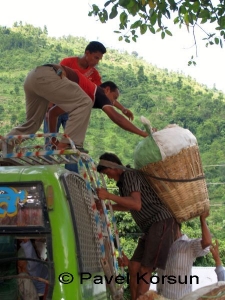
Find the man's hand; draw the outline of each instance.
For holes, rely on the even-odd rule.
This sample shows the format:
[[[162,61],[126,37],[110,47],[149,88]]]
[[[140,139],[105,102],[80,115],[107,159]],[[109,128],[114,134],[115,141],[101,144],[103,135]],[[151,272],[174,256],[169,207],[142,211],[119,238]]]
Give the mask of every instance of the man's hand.
[[[215,244],[212,244],[210,247],[210,252],[211,252],[213,257],[215,261],[216,266],[218,266],[222,265],[219,253],[219,246],[217,238],[215,241]]]
[[[96,191],[98,196],[101,200],[105,200],[109,199],[109,194],[107,190],[103,188],[97,188]]]
[[[200,214],[200,219],[203,220],[205,220],[209,215],[209,211],[204,212],[201,216]]]
[[[95,202],[97,210],[102,214],[103,213],[103,209],[101,201],[102,200],[96,199]]]
[[[122,258],[118,257],[118,265],[121,267],[125,267],[129,265],[129,261],[128,257],[123,253],[125,252],[122,252],[122,257],[120,257]]]
[[[123,114],[131,121],[135,120],[134,119],[134,116],[132,112],[128,109],[124,108],[122,111]]]

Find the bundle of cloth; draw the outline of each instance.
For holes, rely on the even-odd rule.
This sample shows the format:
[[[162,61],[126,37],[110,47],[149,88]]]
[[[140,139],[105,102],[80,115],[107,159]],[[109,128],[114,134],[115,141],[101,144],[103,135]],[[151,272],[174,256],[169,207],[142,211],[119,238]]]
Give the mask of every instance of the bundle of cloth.
[[[181,150],[189,147],[197,145],[197,140],[195,136],[187,129],[182,128],[176,124],[171,124],[167,126],[163,129],[158,131],[153,132],[151,125],[148,119],[142,116],[141,121],[144,125],[149,134],[145,139],[139,142],[135,149],[134,154],[134,163],[136,169],[140,169],[150,163],[152,163],[165,160],[165,158],[178,154]]]

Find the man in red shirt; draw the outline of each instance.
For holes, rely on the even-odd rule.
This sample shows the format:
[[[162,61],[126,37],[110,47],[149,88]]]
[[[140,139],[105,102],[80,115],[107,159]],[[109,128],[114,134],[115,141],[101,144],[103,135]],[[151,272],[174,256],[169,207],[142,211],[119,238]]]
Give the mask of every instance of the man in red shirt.
[[[86,46],[84,54],[81,58],[76,56],[65,58],[61,60],[60,65],[66,66],[74,70],[77,70],[87,78],[98,86],[102,84],[101,77],[98,71],[95,67],[103,57],[106,52],[105,46],[101,43],[97,41],[92,41]],[[122,104],[115,100],[114,106],[120,110],[129,120],[133,120],[133,113],[129,109],[125,108]],[[65,130],[66,123],[68,119],[68,114],[64,113],[58,117],[56,132],[58,132],[61,125]],[[48,123],[48,115],[47,113],[44,123],[44,133],[49,132]],[[51,108],[53,104],[49,104],[49,109]]]
[[[60,64],[69,67],[74,70],[78,70],[86,77],[97,85],[99,86],[102,83],[100,74],[99,73],[95,67],[99,62],[102,58],[105,53],[106,53],[106,49],[103,44],[97,41],[92,41],[86,46],[84,54],[82,57],[77,57],[77,56],[65,58],[61,60]]]
[[[65,134],[69,135],[74,142],[77,148],[83,148],[83,145],[92,107],[101,108],[109,117],[112,121],[125,130],[144,137],[149,136],[146,132],[141,130],[135,126],[129,121],[115,110],[111,101],[106,96],[102,88],[98,87],[79,72],[59,65],[48,65],[40,66],[31,71],[26,78],[24,85],[24,89],[26,97],[26,113],[27,121],[20,126],[14,128],[8,135],[19,135],[36,133],[40,127],[48,108],[49,103],[50,101],[69,114],[69,118],[65,130]],[[63,149],[67,148],[67,141],[64,137],[58,144],[58,149]]]
[[[69,67],[74,70],[78,70],[79,71],[86,77],[98,86],[100,86],[102,83],[101,77],[98,71],[95,67],[100,61],[103,57],[103,56],[106,52],[106,49],[103,44],[97,41],[91,41],[87,46],[85,49],[84,55],[81,57],[72,57],[64,58],[60,63],[61,65]],[[133,120],[134,117],[132,112],[117,101],[113,105],[122,112],[129,120]]]

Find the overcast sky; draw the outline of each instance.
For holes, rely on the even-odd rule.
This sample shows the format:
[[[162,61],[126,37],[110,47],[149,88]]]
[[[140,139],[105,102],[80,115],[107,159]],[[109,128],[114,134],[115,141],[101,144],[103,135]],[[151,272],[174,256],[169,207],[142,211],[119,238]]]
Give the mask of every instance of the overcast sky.
[[[217,46],[206,48],[204,41],[199,40],[198,47],[198,57],[196,58],[197,66],[188,67],[187,64],[191,57],[195,52],[193,45],[193,41],[192,34],[187,32],[186,28],[180,29],[176,27],[170,28],[173,33],[173,37],[167,37],[162,41],[159,34],[153,35],[150,32],[139,38],[137,43],[133,42],[129,44],[118,41],[118,35],[112,30],[118,30],[117,23],[113,20],[106,24],[102,24],[93,17],[88,17],[88,12],[92,3],[100,4],[107,1],[101,0],[66,0],[62,1],[56,0],[9,0],[1,2],[0,19],[0,26],[12,27],[14,22],[19,21],[43,28],[46,24],[50,36],[59,37],[65,35],[69,35],[85,37],[89,41],[94,40],[98,40],[103,43],[109,48],[126,50],[130,53],[134,50],[147,61],[161,68],[166,68],[170,70],[179,71],[194,78],[199,82],[205,84],[211,88],[215,85],[217,89],[222,90],[225,94],[225,87],[223,75],[225,68],[224,50]],[[197,36],[201,35],[200,31]]]

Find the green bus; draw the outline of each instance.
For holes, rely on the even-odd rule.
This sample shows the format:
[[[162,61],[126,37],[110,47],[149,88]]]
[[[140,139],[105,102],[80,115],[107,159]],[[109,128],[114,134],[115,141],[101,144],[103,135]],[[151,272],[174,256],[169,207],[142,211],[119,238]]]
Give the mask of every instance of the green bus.
[[[106,220],[98,213],[93,201],[98,201],[94,188],[97,180],[95,170],[88,167],[94,163],[87,154],[83,155],[73,149],[64,152],[55,150],[47,151],[40,151],[40,146],[34,145],[34,134],[31,139],[20,137],[20,141],[32,141],[31,145],[22,149],[17,146],[14,153],[8,153],[4,148],[0,155],[0,299],[9,300],[23,299],[18,283],[18,279],[44,282],[46,287],[41,299],[66,300],[99,299],[123,299],[123,290],[116,280],[117,272],[115,262],[114,251],[111,240],[110,233],[103,229]],[[47,279],[27,275],[23,277],[18,272],[18,264],[20,260],[28,262],[33,261],[46,266],[48,271]],[[22,239],[34,241],[40,248],[39,256],[35,258],[23,257],[18,257],[18,248]],[[63,163],[75,163],[80,165],[83,171],[79,173],[67,171],[64,167]],[[7,143],[3,137],[2,144]]]

